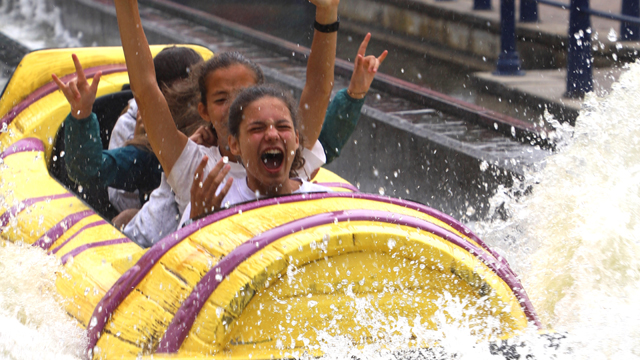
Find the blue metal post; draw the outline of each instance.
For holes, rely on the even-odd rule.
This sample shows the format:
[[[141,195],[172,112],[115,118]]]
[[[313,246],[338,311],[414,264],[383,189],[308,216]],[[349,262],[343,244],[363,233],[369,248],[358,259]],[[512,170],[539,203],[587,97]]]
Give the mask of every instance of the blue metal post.
[[[492,8],[491,0],[474,0],[474,3],[473,10],[491,10]]]
[[[589,0],[571,0],[570,11],[569,38],[569,43],[567,65],[567,91],[565,96],[572,98],[579,98],[584,96],[584,94],[593,90],[591,42],[590,16],[587,12],[589,7]]]
[[[538,17],[538,4],[536,0],[521,0],[520,5],[520,22],[538,22],[539,18]]]
[[[516,47],[515,18],[515,0],[501,0],[501,50],[497,64],[496,75],[525,75],[521,70],[521,64]]]
[[[630,24],[625,22],[621,22],[621,27],[620,31],[622,40],[629,41],[636,41],[640,40],[640,25]],[[622,0],[622,14],[627,16],[640,17],[640,0]]]

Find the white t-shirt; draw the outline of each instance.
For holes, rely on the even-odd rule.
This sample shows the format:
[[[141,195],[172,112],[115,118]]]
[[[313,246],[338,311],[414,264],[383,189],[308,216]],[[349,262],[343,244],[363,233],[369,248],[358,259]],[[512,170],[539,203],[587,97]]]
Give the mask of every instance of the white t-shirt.
[[[243,179],[236,180],[236,178],[222,202],[222,208],[245,202],[259,200],[257,199],[263,198],[257,194],[248,187],[246,175]],[[322,192],[332,192],[329,188],[303,180],[298,178],[297,180],[303,183],[295,192],[294,190],[293,194]],[[183,226],[190,218],[191,203],[190,205],[189,203],[181,219],[179,228]]]
[[[180,217],[173,193],[163,173],[161,177],[161,182],[159,187],[152,192],[149,199],[132,219],[124,228],[123,233],[133,241],[139,245],[146,248],[151,246],[178,228]]]
[[[126,113],[125,113],[119,117],[111,133],[108,150],[123,147],[125,142],[133,138],[135,129],[138,107],[134,99],[129,100],[129,107]],[[120,212],[132,208],[138,209],[141,208],[141,204],[138,191],[130,192],[124,190],[108,187],[108,191],[109,199],[113,206]]]
[[[180,156],[174,165],[171,172],[167,178],[167,180],[174,192],[179,211],[181,216],[185,213],[185,209],[190,202],[191,188],[196,169],[205,154],[209,159],[204,171],[205,177],[222,157],[218,147],[210,147],[199,145],[189,139]],[[320,141],[316,141],[312,150],[304,149],[302,153],[305,160],[304,168],[299,171],[300,177],[304,180],[309,180],[312,173],[326,162],[326,157]],[[229,161],[231,168],[226,178],[232,177],[236,180],[240,180],[246,178],[246,171],[242,164]],[[220,186],[224,186],[224,182]]]

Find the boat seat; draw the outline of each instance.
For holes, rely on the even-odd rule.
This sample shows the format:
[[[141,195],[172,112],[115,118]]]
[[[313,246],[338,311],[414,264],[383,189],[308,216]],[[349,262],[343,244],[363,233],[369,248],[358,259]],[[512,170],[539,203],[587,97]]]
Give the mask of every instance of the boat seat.
[[[107,188],[96,185],[90,185],[84,184],[80,194],[78,185],[68,177],[65,162],[65,158],[61,155],[64,150],[64,124],[58,130],[53,148],[53,154],[57,160],[50,162],[50,174],[68,188],[74,192],[97,212],[109,220],[118,214],[117,210],[112,206],[109,200]],[[126,84],[122,91],[110,94],[97,98],[93,107],[93,111],[97,116],[100,126],[100,133],[103,149],[108,149],[109,140],[111,132],[117,120],[133,95]]]

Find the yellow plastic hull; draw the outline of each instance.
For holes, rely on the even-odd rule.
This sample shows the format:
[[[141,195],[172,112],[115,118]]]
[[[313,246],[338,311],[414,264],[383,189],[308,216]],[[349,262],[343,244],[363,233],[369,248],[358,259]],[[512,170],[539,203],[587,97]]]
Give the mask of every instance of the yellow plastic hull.
[[[0,114],[7,128],[0,136],[2,167],[0,178],[2,238],[42,247],[61,260],[68,275],[58,277],[56,285],[69,314],[88,330],[91,345],[87,351],[95,358],[134,358],[140,354],[177,359],[206,357],[266,359],[287,357],[304,352],[320,356],[317,331],[321,329],[351,337],[356,344],[374,341],[376,334],[356,322],[356,302],[369,301],[369,307],[385,317],[405,317],[412,323],[418,316],[427,328],[437,327],[433,317],[444,297],[464,299],[469,309],[476,307],[473,319],[481,328],[484,319],[494,319],[500,323],[494,335],[503,338],[515,335],[538,320],[516,276],[479,239],[454,220],[420,204],[378,196],[356,193],[357,189],[327,170],[321,170],[315,180],[330,185],[337,193],[299,195],[266,200],[222,211],[168,236],[149,250],[139,248],[50,175],[47,169],[56,132],[70,109],[60,91],[46,91],[52,70],[60,76],[74,72],[69,55],[73,50],[87,68],[109,68],[99,86],[99,96],[118,91],[128,82],[121,48],[91,48],[41,51],[25,57],[0,100]],[[206,57],[212,55],[205,48],[193,47]]]

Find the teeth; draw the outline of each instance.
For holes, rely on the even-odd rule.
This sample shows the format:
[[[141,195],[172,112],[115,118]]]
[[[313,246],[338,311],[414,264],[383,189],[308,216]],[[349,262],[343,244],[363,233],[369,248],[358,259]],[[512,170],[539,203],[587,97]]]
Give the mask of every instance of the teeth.
[[[283,153],[280,150],[276,149],[272,149],[270,150],[265,151],[265,154],[275,155]]]

